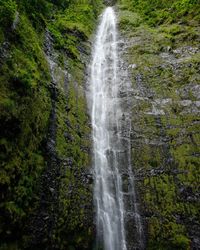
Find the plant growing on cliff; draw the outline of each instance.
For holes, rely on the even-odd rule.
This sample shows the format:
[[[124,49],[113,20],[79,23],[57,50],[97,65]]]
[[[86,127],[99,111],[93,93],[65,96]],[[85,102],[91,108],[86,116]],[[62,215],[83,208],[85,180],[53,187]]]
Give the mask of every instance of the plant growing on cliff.
[[[17,9],[17,5],[15,1],[13,0],[4,1],[6,0],[0,0],[0,28],[2,28],[5,30],[11,28],[12,25],[15,18],[16,11]]]

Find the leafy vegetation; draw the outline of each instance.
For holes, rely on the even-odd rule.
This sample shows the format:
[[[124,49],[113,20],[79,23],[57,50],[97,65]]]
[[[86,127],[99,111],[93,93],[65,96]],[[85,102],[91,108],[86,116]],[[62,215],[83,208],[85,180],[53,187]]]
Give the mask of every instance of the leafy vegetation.
[[[12,0],[7,1],[1,0],[0,3],[0,25],[4,27],[4,29],[9,28],[11,27],[14,20],[17,7],[16,2]]]
[[[198,0],[157,0],[149,1],[151,0],[119,0],[120,4],[122,4],[122,8],[128,8],[130,11],[135,12],[139,12],[147,23],[153,26],[157,26],[163,23],[168,22],[166,23],[182,22],[191,23],[197,25],[199,24],[200,16],[200,8],[199,10],[200,1]]]
[[[196,197],[198,194],[196,181],[199,177],[199,169],[198,148],[200,141],[197,135],[199,128],[199,120],[195,105],[198,98],[193,89],[197,87],[199,80],[200,53],[199,49],[199,1],[154,1],[140,0],[136,1],[121,0],[119,5],[120,11],[120,19],[119,26],[123,34],[131,43],[128,52],[128,63],[136,66],[130,70],[133,87],[140,98],[136,98],[132,116],[134,131],[138,137],[133,137],[133,166],[138,180],[137,185],[143,205],[143,210],[148,229],[148,236],[147,249],[189,249],[194,246],[194,238],[198,237],[194,232],[200,224],[199,219],[198,202]]]
[[[0,205],[0,236],[1,240],[0,249],[22,249],[29,244],[29,236],[27,230],[27,225],[39,206],[41,177],[47,167],[47,140],[49,136],[49,124],[52,107],[52,93],[51,89],[52,75],[44,50],[47,28],[53,38],[54,51],[57,55],[55,59],[56,69],[63,77],[57,76],[58,102],[56,99],[56,144],[55,153],[60,162],[60,168],[64,175],[59,178],[60,186],[66,188],[60,194],[58,207],[60,212],[59,223],[55,226],[54,241],[62,249],[66,249],[68,243],[84,249],[91,240],[91,230],[88,225],[87,241],[82,235],[85,228],[83,224],[86,211],[80,208],[83,195],[88,197],[88,203],[92,200],[82,182],[73,177],[73,171],[69,174],[64,165],[65,159],[70,157],[74,159],[73,168],[79,167],[79,173],[89,166],[89,153],[83,148],[88,147],[89,140],[85,139],[90,131],[87,124],[86,106],[81,86],[83,83],[85,62],[82,58],[89,55],[88,46],[84,45],[93,31],[98,13],[101,9],[102,4],[101,0],[76,1],[76,5],[73,0],[29,0],[0,0],[0,83],[0,146],[1,150],[0,157],[1,164],[0,177],[1,200]],[[70,180],[76,188],[79,195],[70,197],[65,195],[65,190],[69,188]],[[68,99],[65,80],[65,71],[72,75]],[[72,232],[77,235],[70,238],[68,233]],[[80,87],[77,94],[73,92],[79,88],[75,83],[76,81]],[[71,215],[66,211],[70,209],[75,212]],[[70,110],[67,115],[66,108],[67,104]],[[69,138],[65,136],[68,131]],[[68,238],[67,243],[63,237]],[[70,138],[74,138],[72,143]]]
[[[52,75],[44,50],[45,36],[47,29],[52,39],[53,48],[51,52],[55,54],[54,76],[57,82],[55,103],[56,123],[55,154],[59,162],[59,191],[57,209],[58,217],[52,237],[58,249],[86,249],[91,248],[93,236],[92,219],[86,215],[92,215],[91,180],[88,176],[90,161],[89,153],[90,143],[90,130],[85,99],[83,92],[84,72],[90,51],[88,41],[96,24],[97,17],[103,6],[101,0],[6,0],[0,0],[0,150],[0,190],[0,234],[1,242],[0,249],[23,249],[29,239],[26,225],[39,206],[40,196],[41,175],[48,167],[46,146],[49,133],[49,124],[52,107],[52,93],[51,89]],[[195,102],[197,98],[194,89],[187,90],[189,82],[192,87],[200,80],[199,71],[200,59],[199,52],[195,49],[199,44],[199,23],[200,17],[199,0],[119,0],[120,16],[119,28],[128,39],[133,37],[133,44],[129,50],[129,63],[137,65],[131,72],[134,87],[137,88],[136,81],[139,74],[142,78],[142,82],[148,93],[154,93],[138,103],[134,109],[133,124],[143,134],[136,148],[133,147],[133,163],[136,173],[143,170],[145,176],[137,185],[140,190],[148,225],[148,249],[190,249],[191,241],[190,229],[191,221],[197,223],[199,215],[194,195],[197,191],[196,178],[199,174],[198,149],[200,139],[198,134],[199,128],[196,113],[182,113],[184,109],[181,103],[186,98]],[[173,100],[164,107],[165,114],[158,117],[148,113],[152,107],[151,101],[160,98]],[[166,139],[165,143],[154,146],[141,140],[145,137],[150,143],[159,138]],[[167,54],[175,54],[177,69],[169,57],[170,64],[162,56]],[[160,170],[160,176],[153,173]],[[188,41],[192,48],[188,50]],[[54,209],[50,203],[49,210]],[[181,53],[188,55],[182,58]]]
[[[51,32],[55,40],[55,48],[58,49],[65,50],[68,56],[74,59],[80,59],[79,51],[78,49],[78,45],[82,41],[88,40],[89,36],[93,30],[96,16],[90,2],[82,4],[70,4],[68,8],[64,12],[56,14],[54,18],[55,18],[54,22],[51,22],[48,28]]]

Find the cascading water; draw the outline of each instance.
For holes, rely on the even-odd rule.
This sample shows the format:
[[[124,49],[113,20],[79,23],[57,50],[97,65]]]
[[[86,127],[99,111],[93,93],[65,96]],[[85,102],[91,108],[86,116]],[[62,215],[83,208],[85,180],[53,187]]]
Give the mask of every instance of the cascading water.
[[[131,225],[125,221],[131,219],[126,216],[130,213],[134,214],[134,220],[136,225],[136,230],[141,236],[141,222],[138,214],[132,173],[130,161],[130,129],[128,128],[128,138],[123,137],[124,127],[129,127],[130,121],[124,113],[121,103],[121,96],[122,91],[127,90],[127,86],[122,86],[119,75],[119,64],[117,44],[117,36],[116,19],[115,14],[112,8],[108,7],[104,12],[98,29],[92,58],[90,84],[92,126],[93,130],[94,169],[94,178],[95,182],[94,189],[94,198],[96,209],[97,243],[97,249],[112,250],[124,250],[133,249],[133,246],[128,245],[126,230],[126,223],[129,227]],[[131,199],[131,211],[126,211],[127,203]]]

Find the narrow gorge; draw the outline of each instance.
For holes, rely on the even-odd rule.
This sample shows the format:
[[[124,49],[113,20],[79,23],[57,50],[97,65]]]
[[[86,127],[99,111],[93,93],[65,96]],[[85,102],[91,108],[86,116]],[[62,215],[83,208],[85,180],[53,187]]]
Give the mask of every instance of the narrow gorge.
[[[103,0],[29,0],[0,0],[0,181],[0,250],[170,250],[196,250],[200,248],[200,216],[199,212],[200,192],[199,180],[200,172],[200,115],[200,0],[194,0]]]

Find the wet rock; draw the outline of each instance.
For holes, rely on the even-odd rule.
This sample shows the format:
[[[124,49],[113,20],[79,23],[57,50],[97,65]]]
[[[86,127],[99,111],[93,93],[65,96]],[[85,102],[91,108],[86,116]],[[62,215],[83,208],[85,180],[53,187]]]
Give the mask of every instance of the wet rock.
[[[137,65],[135,64],[131,64],[127,67],[133,69],[137,68]]]
[[[104,4],[108,6],[113,6],[116,2],[116,0],[104,0]]]
[[[133,90],[130,104],[132,108],[132,126],[131,130],[132,160],[132,165],[135,175],[135,180],[136,186],[139,191],[141,202],[141,210],[145,223],[147,223],[149,229],[147,238],[152,242],[166,242],[166,238],[161,239],[165,233],[169,239],[176,235],[180,235],[189,242],[191,241],[191,249],[199,249],[200,230],[198,229],[199,221],[197,209],[199,200],[199,194],[196,190],[196,185],[193,181],[196,179],[197,159],[198,155],[196,143],[200,141],[195,136],[191,135],[191,130],[195,135],[199,128],[198,122],[200,93],[199,84],[199,55],[200,51],[196,41],[188,41],[188,45],[182,44],[176,37],[174,43],[167,43],[171,45],[160,46],[160,42],[156,43],[156,39],[160,39],[163,34],[159,33],[159,28],[153,28],[152,32],[147,29],[143,26],[134,30],[127,24],[127,32],[123,29],[123,35],[127,35],[125,44],[123,49],[128,51],[121,55],[128,60],[130,65],[136,64],[137,67],[127,67]],[[176,232],[164,229],[171,223],[177,228]],[[176,209],[181,203],[185,208]],[[181,227],[185,230],[183,234]],[[154,32],[158,32],[154,37]],[[153,233],[157,235],[155,239]],[[132,33],[128,32],[130,28]],[[159,232],[158,228],[162,228]],[[163,44],[166,44],[163,39]]]
[[[74,142],[74,137],[67,132],[64,132],[64,136],[67,140],[72,142],[73,140]]]

